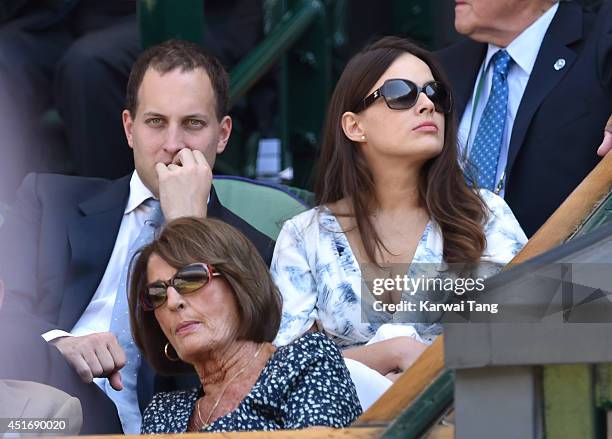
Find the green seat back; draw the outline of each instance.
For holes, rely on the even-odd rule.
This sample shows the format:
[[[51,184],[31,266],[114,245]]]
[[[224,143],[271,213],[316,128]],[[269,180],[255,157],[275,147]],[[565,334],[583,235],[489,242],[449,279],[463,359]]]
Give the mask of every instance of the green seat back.
[[[221,203],[228,209],[271,238],[276,239],[285,221],[309,208],[309,204],[313,199],[312,194],[304,190],[252,180],[240,177],[218,176],[214,178],[214,186]],[[0,227],[4,221],[4,217],[8,212],[9,207],[0,201]]]
[[[216,176],[213,183],[218,197],[222,205],[246,221],[254,227],[272,239],[276,239],[285,221],[306,210],[309,206],[307,202],[292,193],[289,188],[278,185],[262,182],[240,177],[228,176]]]

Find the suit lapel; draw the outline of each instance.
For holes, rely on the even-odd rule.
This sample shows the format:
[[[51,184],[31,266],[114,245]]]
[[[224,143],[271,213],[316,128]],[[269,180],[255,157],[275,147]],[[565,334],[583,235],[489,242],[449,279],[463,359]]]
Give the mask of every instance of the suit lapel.
[[[69,270],[69,284],[66,289],[65,300],[60,313],[59,323],[61,328],[72,328],[90,302],[104,274],[113,250],[129,194],[129,187],[130,175],[113,182],[108,188],[79,204],[82,216],[76,219],[69,227],[68,236],[71,252],[71,258]],[[233,224],[233,219],[221,204],[213,187],[211,193],[208,209],[208,216]]]
[[[461,59],[447,64],[448,77],[450,78],[453,88],[456,113],[459,118],[463,114],[468,103],[472,96],[475,85],[476,79],[486,53],[487,45],[482,43],[478,43],[467,39],[460,43],[463,47],[456,52],[461,54]]]
[[[560,3],[559,8],[545,36],[539,51],[538,56],[519,106],[513,128],[509,148],[507,167],[507,174],[510,174],[513,165],[523,143],[533,117],[535,113],[543,101],[570,69],[577,56],[575,52],[567,46],[581,39],[583,34],[582,23],[582,10],[579,4],[571,2],[567,3]],[[554,69],[555,62],[560,59],[565,60],[565,66],[559,70]]]
[[[78,218],[70,225],[68,234],[71,253],[71,258],[68,277],[69,281],[65,295],[67,299],[61,309],[59,323],[61,327],[72,327],[85,310],[96,290],[104,273],[112,252],[123,216],[129,192],[130,175],[110,183],[112,184],[101,192],[79,204],[79,208],[82,216]]]
[[[233,225],[233,221],[228,221],[229,217],[227,213],[227,209],[224,208],[220,202],[213,185],[213,187],[211,187],[210,198],[207,209],[207,217],[218,219],[222,221],[227,222]]]

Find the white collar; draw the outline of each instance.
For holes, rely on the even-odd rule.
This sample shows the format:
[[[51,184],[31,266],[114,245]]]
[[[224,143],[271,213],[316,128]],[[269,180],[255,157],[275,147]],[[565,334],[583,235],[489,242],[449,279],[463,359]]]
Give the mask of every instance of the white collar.
[[[524,72],[530,75],[533,69],[541,45],[547,31],[559,7],[559,3],[555,3],[540,17],[519,35],[505,48],[512,59]],[[496,52],[503,48],[489,43],[485,61],[485,66],[489,67],[490,60]]]
[[[138,207],[145,201],[150,198],[156,198],[153,194],[145,185],[140,178],[136,170],[134,170],[130,182],[130,187],[129,198],[125,209],[124,214],[130,213]]]

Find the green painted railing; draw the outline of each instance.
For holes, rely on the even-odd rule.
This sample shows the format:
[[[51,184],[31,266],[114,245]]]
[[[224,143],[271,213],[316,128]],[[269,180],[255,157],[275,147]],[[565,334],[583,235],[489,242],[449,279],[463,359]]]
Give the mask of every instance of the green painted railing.
[[[165,0],[140,0],[138,4],[138,16],[140,28],[141,45],[146,48],[172,38],[180,39],[203,43],[205,17],[203,1],[199,0]]]
[[[235,104],[279,61],[282,65],[280,93],[280,125],[283,167],[292,165],[294,169],[293,185],[300,187],[307,187],[314,163],[324,112],[331,89],[331,49],[328,40],[327,8],[333,8],[335,1],[307,0],[281,0],[267,2],[267,8],[280,10],[278,22],[274,23],[267,35],[230,73],[230,105]],[[139,17],[142,46],[147,47],[170,38],[180,38],[202,43],[205,24],[204,2],[200,0],[181,0],[180,4],[171,0],[139,0]],[[227,153],[218,158],[216,170],[222,173],[253,177],[259,137],[241,130],[236,123]]]
[[[289,10],[284,14],[279,22],[259,45],[230,72],[230,104],[234,103],[246,94],[257,81],[275,65],[306,31],[323,10],[323,6],[319,0],[300,0],[293,9]]]
[[[292,185],[309,189],[313,186],[311,179],[321,135],[326,107],[332,90],[331,61],[332,35],[329,10],[336,4],[332,1],[326,1],[327,10],[322,2],[311,0],[285,0],[284,5],[286,11],[295,10],[298,6],[309,4],[317,10],[309,27],[282,59],[281,68],[280,106],[281,114],[281,141],[284,153],[283,162],[285,166],[291,164],[294,173]]]
[[[234,104],[247,94],[263,75],[280,62],[280,131],[283,167],[292,166],[294,171],[293,186],[311,188],[311,178],[319,145],[325,111],[332,88],[332,50],[340,48],[347,43],[347,20],[352,14],[363,13],[348,0],[268,0],[263,3],[267,16],[275,16],[265,39],[231,71],[230,103]],[[182,38],[202,43],[205,24],[204,0],[139,0],[139,16],[142,43],[144,47],[172,38]],[[392,28],[380,31],[410,36],[430,46],[432,39],[433,6],[429,0],[392,0]],[[237,124],[227,152],[219,158],[217,168],[224,173],[253,176],[259,138],[243,132]],[[338,64],[336,70],[343,68]]]
[[[454,374],[448,370],[438,377],[405,411],[401,413],[382,435],[381,439],[414,439],[422,437],[425,432],[436,422],[453,403],[454,395]]]

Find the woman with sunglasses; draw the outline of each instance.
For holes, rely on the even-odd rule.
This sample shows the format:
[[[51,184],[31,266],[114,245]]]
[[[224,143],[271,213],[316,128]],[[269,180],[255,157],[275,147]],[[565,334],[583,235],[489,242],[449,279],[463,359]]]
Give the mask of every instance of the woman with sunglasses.
[[[404,275],[403,269],[421,264],[459,263],[478,264],[485,261],[504,265],[523,247],[526,237],[504,200],[489,191],[475,189],[466,183],[457,159],[457,124],[448,83],[431,54],[404,39],[387,36],[364,49],[349,61],[335,88],[328,110],[315,187],[317,207],[286,222],[277,240],[271,271],[283,297],[283,318],[276,343],[282,345],[311,330],[321,329],[342,347],[345,358],[356,360],[379,374],[392,379],[409,366],[441,330],[440,325],[418,324],[389,325],[406,322],[404,313],[374,312],[368,304],[375,300],[397,304],[399,297],[393,294],[374,295],[362,286],[363,268],[385,269],[387,274]],[[375,381],[388,386],[389,380]]]
[[[231,226],[213,219],[181,218],[168,223],[158,238],[142,249],[134,264],[129,298],[131,325],[135,342],[153,368],[162,375],[197,372],[202,387],[193,390],[157,393],[143,415],[142,433],[167,433],[191,431],[226,431],[292,429],[313,426],[343,427],[351,423],[361,412],[353,384],[337,346],[322,334],[309,334],[278,350],[271,343],[277,332],[281,316],[281,299],[265,264],[251,242]]]

